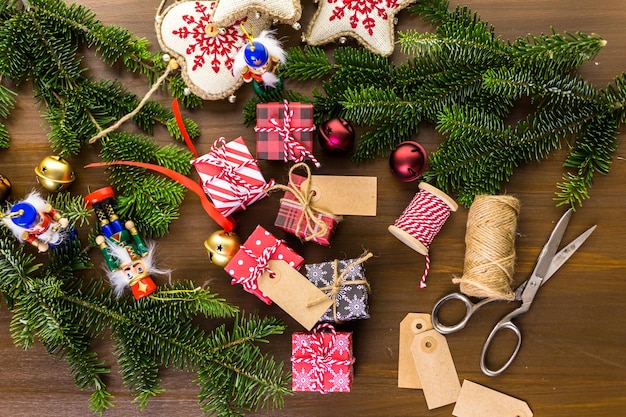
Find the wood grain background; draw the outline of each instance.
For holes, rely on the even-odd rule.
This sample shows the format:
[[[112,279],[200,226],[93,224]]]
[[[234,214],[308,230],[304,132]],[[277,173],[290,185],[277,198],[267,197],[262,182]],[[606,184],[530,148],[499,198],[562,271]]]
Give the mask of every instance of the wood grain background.
[[[478,361],[482,344],[493,324],[514,306],[502,303],[481,311],[463,331],[447,337],[460,379],[468,379],[527,401],[537,417],[622,416],[626,407],[626,316],[624,312],[626,288],[624,242],[626,238],[625,182],[626,162],[617,153],[609,176],[597,176],[588,201],[575,214],[564,240],[569,240],[595,223],[599,227],[585,245],[557,274],[543,290],[529,313],[518,320],[524,339],[520,354],[510,369],[501,376],[492,378],[482,375]],[[268,413],[277,416],[318,416],[330,414],[341,416],[451,416],[453,405],[429,411],[421,391],[397,388],[398,334],[400,320],[409,312],[429,312],[436,300],[457,288],[450,279],[463,271],[466,208],[453,214],[431,246],[432,266],[426,291],[417,289],[425,259],[396,240],[386,231],[413,197],[417,183],[402,184],[391,176],[386,159],[360,164],[319,153],[322,164],[320,175],[370,175],[378,177],[378,214],[375,218],[349,217],[339,226],[331,248],[305,243],[272,229],[311,263],[359,255],[365,247],[376,255],[365,265],[372,290],[370,298],[371,318],[342,327],[354,332],[355,376],[352,393],[337,394],[297,393],[286,398],[285,408]],[[492,25],[503,40],[552,31],[598,33],[609,42],[596,58],[582,67],[582,74],[601,88],[626,69],[626,4],[621,0],[607,0],[599,3],[582,0],[473,0],[465,3]],[[10,316],[4,304],[0,307],[0,417],[49,416],[89,416],[88,393],[77,390],[66,363],[46,354],[39,344],[26,352],[14,347],[8,331]],[[266,350],[289,363],[291,332],[302,328],[276,306],[266,306],[237,286],[231,286],[227,273],[209,263],[202,241],[217,228],[202,210],[196,196],[190,194],[181,207],[180,218],[172,224],[170,233],[158,242],[162,266],[174,269],[173,278],[195,280],[199,285],[209,281],[212,289],[245,310],[280,317],[289,326],[285,335],[272,338]],[[547,160],[518,168],[502,192],[517,196],[522,204],[517,243],[516,282],[525,279],[556,220],[564,213],[552,200],[556,182],[560,180],[565,152],[557,152]],[[0,171],[12,181],[14,197],[22,196],[36,185],[33,169],[51,151],[46,136],[49,130],[27,84],[23,86],[7,127],[12,134],[11,149],[0,152]],[[140,413],[120,379],[109,339],[95,340],[94,346],[113,371],[107,381],[117,403],[105,416],[200,416],[194,375],[167,369],[161,371],[165,392],[152,400],[145,411]],[[239,90],[237,103],[206,102],[203,109],[185,112],[202,126],[202,135],[196,149],[205,153],[216,138],[223,136],[230,140],[242,135],[254,150],[254,131],[242,124],[241,105],[252,93],[248,84]],[[158,46],[153,26],[158,1],[82,0],[104,23],[122,26],[152,42],[155,51]],[[278,207],[278,197],[264,199],[237,216],[239,235],[246,237],[258,223],[271,229]],[[98,145],[71,161],[79,177],[70,190],[77,195],[109,184],[101,171],[80,169],[85,163],[97,161]],[[86,61],[94,78],[118,78],[140,96],[147,90],[147,82],[116,67],[109,68],[88,57]],[[280,162],[260,161],[264,176],[285,183],[288,167]],[[431,153],[444,139],[426,124],[415,138]],[[399,14],[399,29],[431,29],[404,11]],[[278,32],[296,45],[301,33],[281,25]],[[305,29],[316,6],[305,0],[302,24]],[[155,131],[155,139],[163,144],[172,142],[163,128]],[[288,82],[286,87],[311,92],[312,84]],[[169,105],[170,97],[161,92],[156,98]],[[405,59],[398,51],[393,59]]]

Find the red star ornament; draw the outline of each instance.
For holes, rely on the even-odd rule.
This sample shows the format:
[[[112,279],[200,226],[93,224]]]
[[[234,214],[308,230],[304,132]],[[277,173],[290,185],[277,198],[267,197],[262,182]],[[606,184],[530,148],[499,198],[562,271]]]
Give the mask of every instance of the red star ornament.
[[[318,8],[310,23],[303,39],[310,45],[322,45],[333,41],[343,36],[353,37],[365,47],[375,53],[385,56],[391,55],[394,50],[394,18],[399,11],[418,0],[319,0]]]
[[[232,69],[235,57],[240,49],[248,43],[248,38],[240,26],[243,23],[247,30],[253,30],[256,34],[270,27],[271,22],[268,18],[258,17],[252,12],[239,18],[230,26],[218,28],[213,18],[218,1],[183,1],[173,4],[156,18],[156,30],[161,48],[177,60],[180,66],[183,78],[192,93],[206,100],[219,100],[232,95],[244,82],[239,74],[233,76]]]
[[[286,24],[293,25],[300,19],[302,11],[300,0],[221,0],[217,6],[214,15],[214,20],[219,27],[230,25],[234,22],[250,12],[254,12]]]

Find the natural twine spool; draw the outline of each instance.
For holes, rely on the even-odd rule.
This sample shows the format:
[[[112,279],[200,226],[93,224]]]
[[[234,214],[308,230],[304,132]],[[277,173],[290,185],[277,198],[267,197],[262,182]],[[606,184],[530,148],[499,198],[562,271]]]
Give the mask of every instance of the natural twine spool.
[[[452,282],[460,284],[460,291],[469,296],[480,298],[490,298],[506,300],[514,300],[514,292],[511,287],[513,279],[515,260],[515,241],[520,205],[519,200],[513,196],[493,195],[481,195],[475,197],[474,201],[469,210],[465,240],[466,248],[463,277],[459,278],[454,278]]]

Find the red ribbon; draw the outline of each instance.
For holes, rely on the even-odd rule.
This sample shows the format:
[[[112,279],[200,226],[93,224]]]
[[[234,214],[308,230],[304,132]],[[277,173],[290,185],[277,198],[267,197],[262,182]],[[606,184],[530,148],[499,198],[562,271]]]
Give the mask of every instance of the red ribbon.
[[[196,159],[199,156],[194,146],[184,125],[184,122],[180,110],[177,99],[173,99],[172,106],[175,118],[180,131],[186,144]]]
[[[126,165],[139,167],[155,171],[165,175],[181,184],[199,196],[203,207],[207,214],[223,228],[227,232],[232,231],[236,224],[235,220],[230,217],[226,217],[216,209],[214,205],[209,201],[201,186],[191,179],[173,170],[157,165],[133,161],[113,161],[115,162],[94,163],[88,164],[83,168],[104,167],[114,165]]]
[[[293,132],[311,132],[315,130],[315,126],[307,127],[291,127],[294,111],[290,109],[288,101],[284,99],[283,120],[282,126],[275,118],[268,119],[273,127],[255,127],[255,132],[274,132],[279,134],[283,140],[283,146],[284,162],[291,160],[297,163],[302,162],[308,157],[318,169],[321,165],[314,155],[306,148],[293,136]]]

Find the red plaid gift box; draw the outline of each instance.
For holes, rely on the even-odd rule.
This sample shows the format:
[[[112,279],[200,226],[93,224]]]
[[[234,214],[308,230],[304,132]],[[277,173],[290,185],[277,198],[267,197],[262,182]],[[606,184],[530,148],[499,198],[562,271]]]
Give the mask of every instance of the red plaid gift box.
[[[304,263],[304,259],[293,250],[286,245],[282,240],[278,239],[260,225],[258,225],[231,260],[224,268],[232,277],[231,284],[242,284],[244,290],[255,295],[267,304],[271,304],[272,300],[267,296],[258,288],[257,283],[258,279],[265,271],[269,270],[268,264],[269,260],[283,260],[296,270],[300,269]]]
[[[269,184],[265,181],[256,161],[252,156],[243,138],[240,137],[226,144],[224,137],[219,139],[213,144],[209,153],[199,157],[191,162],[198,172],[205,192],[211,199],[217,210],[226,217],[237,211],[243,209],[266,196],[266,189],[274,183],[272,179]]]
[[[352,332],[337,332],[332,325],[325,323],[317,326],[310,332],[296,332],[292,334],[292,391],[317,391],[321,393],[334,392],[350,392],[353,378],[353,364],[355,360],[352,353]]]
[[[274,225],[280,229],[293,234],[301,238],[315,242],[322,245],[330,246],[330,238],[335,231],[338,223],[342,218],[328,213],[316,211],[313,206],[311,214],[305,214],[305,208],[293,192],[287,189],[280,203],[279,210]],[[290,174],[290,187],[296,187],[300,190],[300,186],[307,178],[294,174]],[[311,218],[315,216],[315,220]]]
[[[313,104],[293,102],[289,104],[286,100],[282,103],[275,102],[269,103],[259,103],[256,108],[257,116],[257,125],[254,130],[257,134],[256,153],[257,159],[270,160],[277,160],[301,162],[308,158],[319,168],[319,163],[313,154],[313,133],[315,126],[313,119]]]

